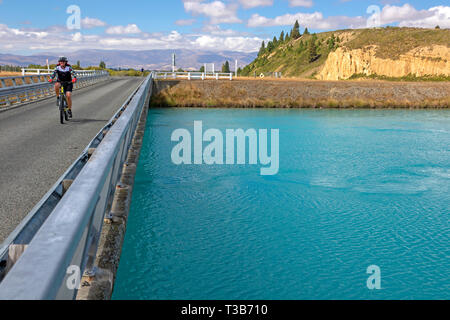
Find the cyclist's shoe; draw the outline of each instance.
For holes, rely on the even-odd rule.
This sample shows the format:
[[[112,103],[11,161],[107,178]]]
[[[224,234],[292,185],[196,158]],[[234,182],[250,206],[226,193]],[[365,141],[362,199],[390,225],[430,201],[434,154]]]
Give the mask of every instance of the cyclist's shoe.
[[[56,105],[59,106],[60,104],[60,98],[61,97],[57,96],[57,101]]]
[[[70,118],[73,118],[72,110],[70,109],[68,109],[68,114]]]

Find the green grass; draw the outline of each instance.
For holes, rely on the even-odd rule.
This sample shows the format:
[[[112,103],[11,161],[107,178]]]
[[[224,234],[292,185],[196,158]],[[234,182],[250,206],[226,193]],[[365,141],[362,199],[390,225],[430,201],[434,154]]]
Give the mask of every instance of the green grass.
[[[317,41],[316,41],[318,57],[315,61],[311,62],[309,60],[308,43],[314,35],[303,35],[300,39],[286,43],[279,44],[274,51],[264,54],[256,59],[244,69],[242,75],[247,76],[251,76],[255,74],[258,76],[262,73],[277,72],[282,72],[283,76],[311,76],[307,73],[324,64],[329,54],[333,49],[328,48],[326,41],[334,33],[330,32],[317,34]],[[301,49],[301,41],[304,47],[305,48]]]

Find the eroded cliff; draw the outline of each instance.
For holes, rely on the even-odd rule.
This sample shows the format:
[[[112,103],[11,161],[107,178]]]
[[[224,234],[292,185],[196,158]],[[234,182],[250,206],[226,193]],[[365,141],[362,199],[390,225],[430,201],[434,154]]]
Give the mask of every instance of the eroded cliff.
[[[359,49],[350,50],[345,47],[340,47],[335,51],[330,53],[322,69],[317,76],[318,79],[325,80],[334,80],[347,79],[356,74],[363,74],[368,76],[376,74],[377,75],[391,77],[403,77],[409,75],[413,75],[420,77],[430,75],[441,75],[450,76],[450,47],[442,45],[436,45],[416,48],[393,59],[389,59],[377,57],[378,46],[372,45]]]

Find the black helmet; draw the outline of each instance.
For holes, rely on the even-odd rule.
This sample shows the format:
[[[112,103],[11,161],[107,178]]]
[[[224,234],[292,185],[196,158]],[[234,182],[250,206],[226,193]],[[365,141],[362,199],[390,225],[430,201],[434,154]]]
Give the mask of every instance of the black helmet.
[[[60,58],[59,56],[58,62],[68,62],[68,61],[67,57],[63,56],[61,56]]]

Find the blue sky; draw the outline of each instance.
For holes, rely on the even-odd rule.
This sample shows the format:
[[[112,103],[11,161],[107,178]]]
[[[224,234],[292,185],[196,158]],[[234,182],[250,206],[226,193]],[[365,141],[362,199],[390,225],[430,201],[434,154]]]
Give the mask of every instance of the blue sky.
[[[51,52],[70,47],[74,50],[90,48],[95,49],[129,49],[133,50],[191,48],[214,50],[231,50],[249,52],[257,50],[262,40],[270,39],[284,30],[289,30],[295,20],[299,19],[302,29],[306,26],[313,32],[318,32],[346,28],[359,28],[366,27],[369,19],[383,25],[411,26],[432,28],[438,24],[443,28],[450,28],[450,9],[448,1],[438,0],[425,1],[375,0],[229,0],[171,0],[159,1],[139,0],[117,1],[93,0],[42,0],[36,1],[0,0],[0,53],[32,53],[42,51]],[[71,4],[80,7],[81,28],[68,30],[66,22],[70,15],[66,11]],[[367,13],[368,6],[375,6],[380,9]]]

